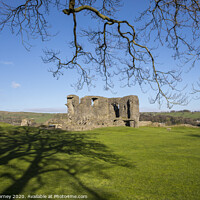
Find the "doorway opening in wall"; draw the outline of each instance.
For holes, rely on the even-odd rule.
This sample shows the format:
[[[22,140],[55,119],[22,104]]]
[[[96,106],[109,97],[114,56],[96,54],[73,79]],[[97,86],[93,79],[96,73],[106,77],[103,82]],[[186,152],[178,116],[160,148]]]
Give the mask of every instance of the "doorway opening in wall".
[[[130,101],[128,99],[127,104],[127,116],[129,120],[130,117]]]
[[[126,126],[130,127],[130,121],[125,121],[125,126]]]
[[[113,106],[115,113],[115,117],[118,118],[119,118],[119,104],[113,104]]]
[[[91,101],[91,106],[96,106],[98,103],[98,98],[92,98]]]

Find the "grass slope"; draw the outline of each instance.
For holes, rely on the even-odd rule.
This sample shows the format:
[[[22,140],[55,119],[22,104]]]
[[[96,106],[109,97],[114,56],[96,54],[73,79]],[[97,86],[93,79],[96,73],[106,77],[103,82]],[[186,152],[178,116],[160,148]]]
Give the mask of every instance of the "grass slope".
[[[21,194],[25,195],[34,194],[88,195],[88,199],[95,200],[192,200],[200,200],[200,129],[196,128],[174,127],[171,131],[167,131],[166,128],[158,128],[144,127],[136,129],[125,127],[104,128],[91,131],[79,132],[66,132],[59,130],[45,130],[27,127],[0,126],[0,194]]]
[[[12,126],[12,125],[7,123],[1,122],[0,123],[0,127],[5,127]]]
[[[0,119],[1,121],[5,121],[11,119],[13,121],[20,121],[20,123],[22,119],[27,118],[29,119],[34,118],[35,122],[38,123],[43,123],[52,118],[55,116],[56,116],[56,114],[48,113],[39,113],[23,112],[14,112],[0,111]]]

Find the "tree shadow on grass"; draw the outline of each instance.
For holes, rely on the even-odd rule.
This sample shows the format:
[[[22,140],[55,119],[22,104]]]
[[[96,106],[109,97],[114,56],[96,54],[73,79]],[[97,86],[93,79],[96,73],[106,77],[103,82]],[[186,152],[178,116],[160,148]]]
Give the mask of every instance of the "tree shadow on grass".
[[[20,194],[31,180],[36,179],[37,183],[29,192],[37,194],[37,190],[47,184],[43,177],[47,173],[52,173],[55,175],[58,171],[64,173],[66,177],[66,181],[69,177],[73,182],[72,186],[74,191],[83,191],[90,195],[93,200],[104,200],[113,195],[103,191],[96,191],[90,187],[83,180],[80,176],[94,172],[97,177],[102,176],[109,179],[109,176],[104,172],[108,167],[119,166],[133,168],[130,164],[122,158],[113,153],[107,146],[95,140],[95,135],[91,133],[82,133],[80,132],[72,133],[60,130],[49,130],[27,127],[16,127],[4,128],[0,127],[0,166],[5,166],[12,169],[15,173],[10,171],[4,172],[0,175],[1,178],[5,178],[11,180],[12,184],[3,191],[2,194]],[[14,164],[9,164],[15,161]],[[15,163],[22,163],[19,165]]]
[[[200,139],[200,135],[196,134],[190,134],[186,136],[188,136],[198,138]]]

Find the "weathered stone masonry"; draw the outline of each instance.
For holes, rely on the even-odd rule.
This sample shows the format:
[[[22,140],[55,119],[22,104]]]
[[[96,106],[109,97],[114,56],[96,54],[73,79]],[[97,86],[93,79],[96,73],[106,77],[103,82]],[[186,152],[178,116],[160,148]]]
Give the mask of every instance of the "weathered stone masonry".
[[[89,129],[98,127],[109,126],[123,126],[138,127],[139,123],[139,101],[137,96],[132,95],[121,98],[108,98],[97,96],[87,96],[80,99],[80,102],[78,96],[74,95],[68,95],[67,98],[68,116],[70,121],[71,127],[76,127],[75,129]]]

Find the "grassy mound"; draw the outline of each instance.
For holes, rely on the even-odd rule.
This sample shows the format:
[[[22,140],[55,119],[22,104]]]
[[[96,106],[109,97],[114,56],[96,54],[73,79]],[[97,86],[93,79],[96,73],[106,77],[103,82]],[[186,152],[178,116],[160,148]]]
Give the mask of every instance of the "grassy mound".
[[[0,122],[0,127],[5,127],[12,126],[12,125],[4,122]]]
[[[87,195],[90,200],[140,200],[144,199],[153,200],[200,200],[200,144],[200,132],[198,128],[175,127],[169,131],[165,128],[158,128],[144,127],[136,129],[125,127],[103,128],[91,131],[77,132],[67,132],[59,130],[46,130],[28,127],[16,127],[12,126],[8,127],[0,126],[0,194],[19,194],[24,195],[29,199],[28,195],[53,195],[53,199],[61,199],[57,195]]]

